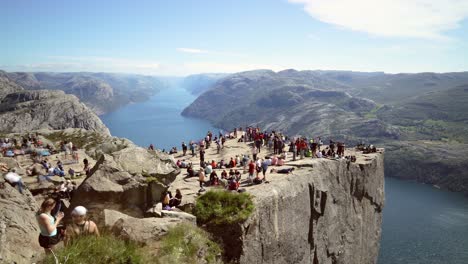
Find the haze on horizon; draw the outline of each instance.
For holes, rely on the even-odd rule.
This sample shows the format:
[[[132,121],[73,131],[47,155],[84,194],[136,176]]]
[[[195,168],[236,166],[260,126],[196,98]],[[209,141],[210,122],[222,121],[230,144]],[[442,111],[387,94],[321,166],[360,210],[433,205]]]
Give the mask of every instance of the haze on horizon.
[[[98,1],[20,0],[16,1],[4,1],[0,10],[0,21],[4,26],[0,48],[0,69],[8,71],[62,71],[121,72],[154,75],[184,75],[208,72],[220,72],[227,73],[257,69],[271,69],[276,71],[291,68],[302,70],[308,69],[401,72],[443,72],[468,71],[468,0],[256,0],[220,1],[212,0],[190,1],[175,0],[167,1],[138,1],[108,0]]]

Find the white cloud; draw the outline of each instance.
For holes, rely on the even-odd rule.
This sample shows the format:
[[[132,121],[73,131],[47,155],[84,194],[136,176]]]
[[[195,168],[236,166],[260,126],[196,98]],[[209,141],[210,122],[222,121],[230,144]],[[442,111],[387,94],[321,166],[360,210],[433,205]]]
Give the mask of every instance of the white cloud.
[[[191,48],[177,48],[178,51],[186,53],[191,53],[195,54],[208,53],[208,51],[199,49]]]
[[[468,17],[468,0],[288,0],[289,2],[303,4],[305,11],[313,17],[323,22],[339,26],[348,29],[369,33],[373,35],[391,37],[411,37],[431,39],[447,39],[444,32],[458,27],[461,21]]]

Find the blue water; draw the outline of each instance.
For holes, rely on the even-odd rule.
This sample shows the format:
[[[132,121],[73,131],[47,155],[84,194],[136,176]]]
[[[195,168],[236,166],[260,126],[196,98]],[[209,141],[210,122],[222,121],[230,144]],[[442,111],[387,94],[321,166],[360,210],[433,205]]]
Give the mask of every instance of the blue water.
[[[198,140],[203,139],[209,129],[216,134],[219,130],[211,126],[209,122],[202,120],[184,117],[180,115],[181,111],[196,98],[181,87],[172,87],[162,91],[145,102],[141,103],[128,105],[114,112],[101,116],[102,121],[107,125],[113,135],[115,136],[128,138],[138,145],[146,147],[152,144],[159,149],[169,149],[175,146],[180,150],[182,141],[187,143],[191,140]]]
[[[386,205],[384,209],[383,230],[379,260],[379,264],[409,263],[414,264],[468,264],[468,199],[460,194],[439,190],[427,185],[393,179],[386,177]],[[152,142],[156,147],[168,149],[173,146],[179,147],[182,140],[201,139],[208,130],[218,131],[207,122],[202,120],[187,118],[180,116],[180,112],[196,98],[184,90],[176,86],[161,92],[146,102],[137,104],[129,105],[114,112],[100,117],[115,136],[125,137],[142,146],[147,146]]]
[[[409,263],[414,264],[468,264],[468,199],[461,194],[440,190],[428,185],[394,179],[386,177],[386,204],[384,209],[383,226],[379,264]]]

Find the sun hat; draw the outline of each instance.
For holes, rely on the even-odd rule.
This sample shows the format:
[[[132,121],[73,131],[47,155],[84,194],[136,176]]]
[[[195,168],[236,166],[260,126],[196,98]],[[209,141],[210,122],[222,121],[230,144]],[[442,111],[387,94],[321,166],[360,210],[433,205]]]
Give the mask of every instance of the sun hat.
[[[84,207],[82,206],[78,206],[74,208],[71,214],[74,215],[78,216],[82,216],[86,215],[87,211],[88,210]]]

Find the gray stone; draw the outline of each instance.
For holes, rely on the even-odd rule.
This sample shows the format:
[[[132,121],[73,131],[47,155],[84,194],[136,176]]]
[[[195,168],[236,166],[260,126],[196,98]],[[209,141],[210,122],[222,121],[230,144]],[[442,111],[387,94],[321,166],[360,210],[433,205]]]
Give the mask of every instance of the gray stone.
[[[32,259],[36,257],[43,252],[38,243],[39,230],[35,214],[38,209],[35,199],[28,190],[24,190],[23,194],[20,194],[17,189],[13,187],[9,184],[5,182],[4,188],[0,188],[0,263],[32,263]]]
[[[377,263],[381,233],[382,213],[384,202],[384,179],[383,154],[372,154],[368,162],[359,164],[353,163],[347,169],[347,162],[343,160],[334,161],[325,159],[315,160],[308,159],[300,162],[313,164],[313,168],[300,170],[289,176],[273,181],[269,184],[257,186],[248,191],[255,197],[254,201],[256,209],[252,216],[240,227],[242,231],[240,263],[344,263],[348,264]]]
[[[174,218],[183,220],[196,224],[196,217],[193,215],[185,212],[174,210],[162,210],[162,217],[165,218]]]
[[[97,116],[74,96],[66,94],[61,91],[35,90],[37,91],[22,91],[8,94],[1,100],[0,115],[0,132],[30,132],[34,130],[45,129],[83,128],[89,130],[96,131],[107,135],[111,135],[108,129]]]
[[[128,217],[126,218],[121,218],[117,220],[111,230],[113,234],[123,239],[128,240],[134,241],[143,245],[151,246],[153,244],[158,241],[168,232],[170,228],[184,221],[179,219],[173,218],[138,218]]]

